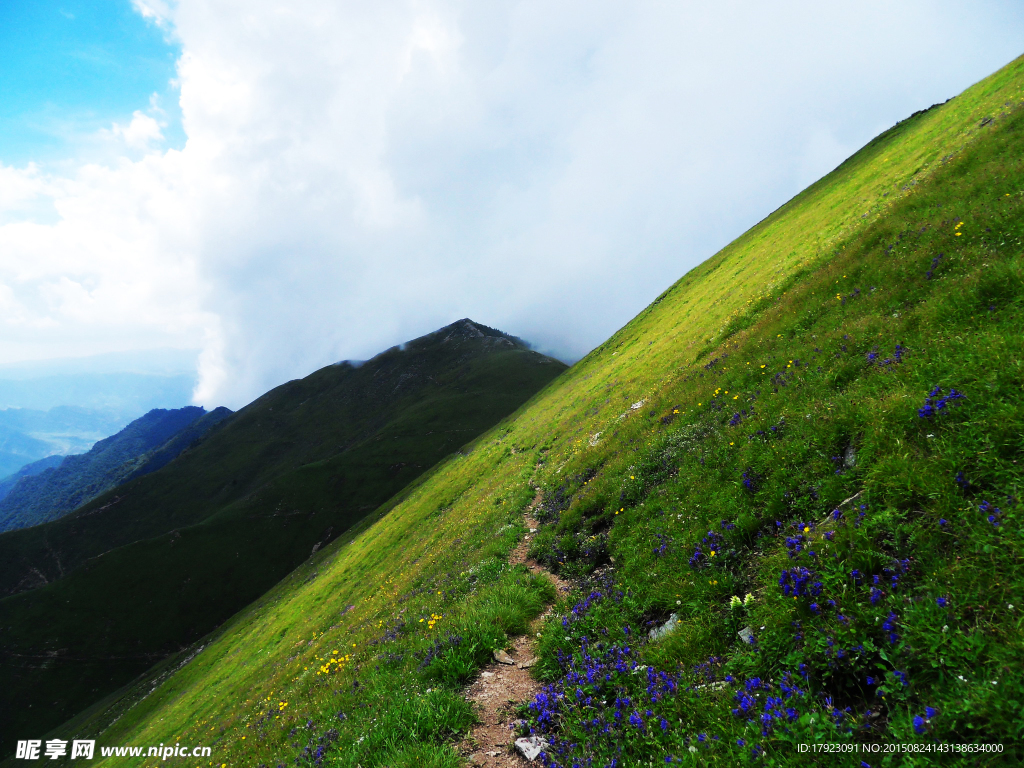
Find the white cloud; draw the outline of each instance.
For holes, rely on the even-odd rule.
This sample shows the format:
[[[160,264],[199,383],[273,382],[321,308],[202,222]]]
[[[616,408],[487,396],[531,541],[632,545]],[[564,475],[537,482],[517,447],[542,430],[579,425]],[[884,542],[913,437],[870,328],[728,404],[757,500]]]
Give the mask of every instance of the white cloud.
[[[148,150],[153,143],[162,141],[164,137],[161,131],[161,127],[155,118],[136,110],[129,124],[125,126],[115,123],[112,128],[111,133],[115,136],[121,138],[129,148]]]
[[[60,176],[0,166],[0,357],[165,346],[201,346],[199,402],[238,406],[276,384],[343,357],[361,358],[465,315],[532,339],[547,349],[574,358],[601,341],[673,281],[895,120],[955,93],[1017,55],[1022,12],[998,2],[976,3],[966,18],[947,0],[834,4],[544,2],[507,0],[485,4],[438,0],[278,3],[255,0],[183,0],[176,4],[135,0],[136,9],[175,36],[182,48],[177,77],[186,143],[181,151],[164,150],[156,105],[109,132],[130,158]]]
[[[142,17],[151,21],[162,28],[167,29],[171,28],[172,22],[172,8],[171,4],[162,0],[132,0],[132,5],[135,9]]]
[[[4,288],[4,309],[0,316],[0,360],[33,359],[162,346],[189,346],[207,322],[195,294],[197,282],[187,224],[179,209],[183,189],[176,170],[181,153],[168,153],[132,163],[126,161],[115,167],[85,166],[72,178],[32,177],[55,211],[57,222],[46,225],[24,220],[0,225],[0,283]]]

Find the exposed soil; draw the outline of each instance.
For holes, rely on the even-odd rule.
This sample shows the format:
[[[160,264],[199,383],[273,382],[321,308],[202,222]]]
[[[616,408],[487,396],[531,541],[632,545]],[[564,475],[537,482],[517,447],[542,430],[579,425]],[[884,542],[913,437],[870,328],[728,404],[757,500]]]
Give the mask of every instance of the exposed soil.
[[[510,726],[515,719],[515,709],[518,704],[533,697],[543,686],[531,676],[530,668],[535,660],[536,634],[542,622],[552,611],[550,606],[543,614],[532,622],[528,633],[514,639],[508,654],[515,663],[511,665],[494,661],[483,670],[480,675],[464,692],[464,696],[473,703],[480,721],[459,746],[459,751],[473,765],[493,768],[515,766],[523,768],[533,765],[514,750],[515,736]],[[570,584],[526,556],[534,534],[529,533],[511,554],[509,560],[511,564],[524,564],[532,573],[544,575],[552,581],[560,594],[568,593]],[[525,521],[529,528],[536,529],[540,526],[531,513],[540,501],[540,490],[525,515]]]

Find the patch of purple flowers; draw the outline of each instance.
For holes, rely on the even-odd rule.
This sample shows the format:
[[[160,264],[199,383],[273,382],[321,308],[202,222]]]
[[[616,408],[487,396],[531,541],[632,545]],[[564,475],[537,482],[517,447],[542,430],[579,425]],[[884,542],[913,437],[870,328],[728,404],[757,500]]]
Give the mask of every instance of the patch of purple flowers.
[[[709,530],[700,543],[697,544],[693,553],[689,560],[691,568],[697,569],[708,565],[710,558],[720,552],[724,543],[723,537],[715,531]],[[704,550],[707,550],[708,554],[706,556]]]
[[[898,365],[908,353],[907,347],[898,343],[895,346],[893,354],[883,358],[877,347],[874,347],[871,352],[867,353],[866,358],[868,363],[882,369],[888,369],[895,365]]]
[[[942,389],[937,386],[931,391],[926,399],[923,407],[917,410],[920,418],[932,418],[938,414],[946,411],[948,405],[956,401],[966,397],[963,393],[951,388],[948,394],[942,396]]]
[[[999,519],[1002,515],[1002,511],[986,500],[983,500],[979,506],[979,511],[986,516],[989,523],[994,527],[998,527],[1000,524]]]
[[[809,595],[816,596],[821,593],[823,586],[821,582],[815,579],[815,572],[800,566],[782,571],[778,581],[784,595],[788,597],[793,597]]]
[[[581,636],[579,650],[573,654],[558,653],[558,662],[562,675],[557,681],[544,687],[528,705],[537,730],[546,734],[549,747],[542,758],[543,764],[551,768],[585,764],[585,755],[599,745],[607,752],[618,751],[622,760],[621,744],[639,736],[646,740],[669,730],[669,721],[654,711],[654,707],[664,699],[678,694],[680,689],[677,675],[650,667],[640,667],[635,649],[624,643],[593,642],[586,636]],[[580,722],[588,737],[586,745],[562,739],[558,733],[558,723],[563,717],[582,718]],[[615,597],[610,588],[592,593],[585,608],[578,603],[582,613],[609,596]],[[658,723],[658,728],[647,727],[651,720]],[[642,671],[645,678],[637,678]]]
[[[653,553],[656,557],[660,557],[664,556],[668,549],[672,539],[666,535],[661,533],[656,533],[655,535],[660,545],[653,549]]]
[[[898,618],[896,614],[890,611],[886,619],[881,628],[888,634],[889,643],[895,645],[899,640],[899,635],[896,631],[898,623]]]
[[[751,493],[755,493],[759,490],[762,479],[752,468],[748,467],[742,472],[741,478],[743,486],[745,490]]]
[[[734,692],[733,699],[738,705],[732,709],[733,716],[746,719],[748,723],[757,723],[760,727],[762,736],[768,736],[777,723],[793,723],[801,716],[795,705],[798,699],[804,697],[806,693],[794,679],[789,671],[783,673],[776,696],[773,686],[758,677],[749,678]],[[761,694],[756,691],[762,691],[765,697],[758,713],[758,698]]]

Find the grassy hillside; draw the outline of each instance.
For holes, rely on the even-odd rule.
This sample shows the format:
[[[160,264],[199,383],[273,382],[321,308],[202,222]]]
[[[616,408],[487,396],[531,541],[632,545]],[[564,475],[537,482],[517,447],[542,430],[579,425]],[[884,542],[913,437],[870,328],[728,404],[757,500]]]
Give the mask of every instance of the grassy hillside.
[[[60,729],[67,736],[97,736],[100,745],[210,745],[214,754],[201,765],[455,766],[460,762],[451,745],[473,717],[458,688],[552,596],[523,570],[507,566],[507,553],[524,532],[520,514],[540,487],[544,525],[533,550],[581,586],[543,626],[538,674],[549,687],[519,712],[550,742],[545,765],[853,765],[1016,764],[1022,756],[1022,547],[1020,495],[1024,425],[1024,253],[1024,60],[1018,60],[953,100],[902,122],[667,290],[634,320],[462,455],[445,462],[361,536],[328,547],[228,624],[217,638]],[[913,753],[936,744],[1001,745],[1001,752]],[[827,742],[879,752],[798,753],[796,745]],[[646,632],[667,623],[673,631],[655,641]]]
[[[0,733],[5,739],[37,723],[57,724],[133,679],[159,660],[197,640],[276,583],[310,555],[367,516],[430,467],[505,416],[565,368],[563,364],[532,351],[511,337],[465,320],[358,365],[335,365],[273,390],[215,427],[205,438],[162,469],[124,484],[57,522],[0,535],[0,568],[12,586],[23,586],[30,576],[50,583],[0,599]]]

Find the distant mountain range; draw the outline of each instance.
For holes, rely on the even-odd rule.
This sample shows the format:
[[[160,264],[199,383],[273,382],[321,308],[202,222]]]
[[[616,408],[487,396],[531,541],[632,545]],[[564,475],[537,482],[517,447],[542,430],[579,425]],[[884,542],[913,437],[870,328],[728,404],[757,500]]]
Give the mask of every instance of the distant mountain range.
[[[84,453],[98,440],[114,434],[140,415],[157,408],[175,408],[190,401],[195,382],[195,353],[181,350],[159,350],[146,353],[118,353],[71,359],[0,364],[0,482],[26,465],[50,456]]]
[[[16,407],[0,409],[0,481],[28,464],[55,455],[63,455],[86,452],[97,441],[123,428],[132,418],[120,412],[72,406],[58,406],[44,410]],[[5,384],[0,380],[0,388]]]
[[[532,351],[517,338],[465,319],[356,365],[344,361],[274,389],[188,443],[188,432],[218,412],[191,420],[188,410],[147,415],[144,422],[156,431],[163,418],[188,422],[157,450],[132,449],[139,458],[90,466],[77,460],[79,489],[88,477],[92,488],[122,477],[126,480],[57,520],[0,534],[0,636],[0,735],[51,727],[134,678],[158,660],[203,636],[264,592],[321,547],[383,513],[433,467],[518,408],[566,368],[565,364]],[[96,456],[126,456],[119,435],[97,446]],[[39,489],[64,470],[64,464],[18,483]],[[71,500],[71,483],[51,485]]]
[[[166,375],[126,372],[91,372],[72,374],[56,374],[27,378],[7,378],[0,370],[0,408],[21,408],[45,411],[67,403],[74,403],[82,409],[121,414],[139,414],[158,407],[190,401],[196,378],[194,373]]]
[[[197,405],[173,410],[155,409],[135,420],[115,435],[97,442],[87,453],[62,457],[56,465],[51,457],[23,468],[17,480],[0,498],[0,532],[34,525],[56,519],[125,481],[162,467],[232,412],[222,407],[210,413]]]

